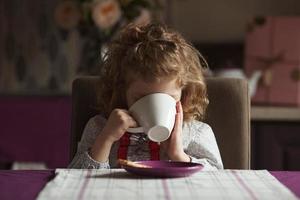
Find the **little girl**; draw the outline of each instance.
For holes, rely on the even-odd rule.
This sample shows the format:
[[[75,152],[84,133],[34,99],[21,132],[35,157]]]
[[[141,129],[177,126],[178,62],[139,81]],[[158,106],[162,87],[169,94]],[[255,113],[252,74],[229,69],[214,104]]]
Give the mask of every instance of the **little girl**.
[[[158,24],[150,24],[142,26],[129,25],[122,31],[117,39],[110,44],[101,76],[102,83],[99,87],[101,97],[99,101],[102,115],[97,115],[89,120],[85,128],[75,156],[69,166],[71,168],[118,168],[118,159],[127,159],[132,161],[145,160],[167,160],[202,163],[206,170],[224,168],[214,134],[210,126],[198,120],[203,119],[208,102],[205,81],[203,77],[203,72],[206,62],[197,50],[190,45],[181,35]],[[169,139],[159,144],[149,140],[145,134],[133,134],[125,132],[129,127],[139,126],[130,114],[127,109],[136,101],[142,97],[152,93],[166,93],[173,97],[177,103],[176,107],[177,111],[174,128]]]

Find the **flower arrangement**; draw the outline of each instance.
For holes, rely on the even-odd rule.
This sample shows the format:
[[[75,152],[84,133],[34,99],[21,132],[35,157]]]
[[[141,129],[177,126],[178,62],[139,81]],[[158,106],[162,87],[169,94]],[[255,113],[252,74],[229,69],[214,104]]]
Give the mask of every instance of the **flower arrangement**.
[[[116,34],[122,27],[129,23],[135,23],[137,24],[148,23],[152,20],[158,20],[158,11],[160,11],[162,7],[160,0],[76,0],[78,1],[70,0],[62,0],[57,6],[55,10],[54,17],[57,25],[61,30],[61,32],[67,32],[74,29],[78,29],[83,40],[81,59],[78,71],[79,72],[87,74],[97,74],[103,61],[103,53],[105,50],[106,45]]]

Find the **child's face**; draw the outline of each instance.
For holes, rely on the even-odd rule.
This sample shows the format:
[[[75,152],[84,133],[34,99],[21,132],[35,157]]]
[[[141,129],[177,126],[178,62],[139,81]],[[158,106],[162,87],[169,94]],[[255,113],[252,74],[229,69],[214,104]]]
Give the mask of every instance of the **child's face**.
[[[142,97],[152,93],[164,93],[168,94],[173,97],[176,101],[180,101],[181,98],[182,88],[178,86],[177,81],[176,79],[167,79],[167,78],[159,81],[149,82],[147,82],[141,79],[138,79],[132,82],[126,92],[126,96],[127,104],[128,108],[136,101]]]

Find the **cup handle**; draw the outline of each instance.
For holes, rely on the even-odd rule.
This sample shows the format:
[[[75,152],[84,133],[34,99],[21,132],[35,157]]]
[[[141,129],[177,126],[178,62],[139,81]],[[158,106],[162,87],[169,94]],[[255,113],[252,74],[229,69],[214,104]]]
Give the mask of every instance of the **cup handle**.
[[[127,132],[134,133],[144,133],[144,128],[142,127],[138,127],[134,128],[129,128],[128,127]]]

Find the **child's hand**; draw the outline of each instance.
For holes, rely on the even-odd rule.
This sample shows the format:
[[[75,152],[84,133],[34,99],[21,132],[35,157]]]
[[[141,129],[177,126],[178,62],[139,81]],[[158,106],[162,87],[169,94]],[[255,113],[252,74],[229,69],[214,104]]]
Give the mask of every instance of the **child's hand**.
[[[137,122],[132,118],[127,110],[123,109],[114,109],[110,115],[108,119],[105,127],[103,128],[102,133],[103,136],[106,136],[107,139],[113,142],[114,142],[120,139],[124,134],[128,128],[137,126]]]
[[[113,143],[121,138],[129,127],[136,127],[137,125],[136,121],[130,116],[127,110],[121,109],[116,109],[114,110],[113,110],[109,117],[105,126],[102,131],[97,137],[95,142],[90,151],[90,154],[93,159],[99,161],[99,162],[103,162],[107,161],[110,153],[111,148]]]
[[[162,149],[166,152],[169,158],[174,161],[181,161],[190,162],[190,157],[184,152],[182,144],[182,132],[183,118],[183,114],[181,102],[177,102],[176,106],[177,114],[176,112],[175,124],[170,137],[169,138],[169,139],[164,142],[161,143],[161,145]]]

